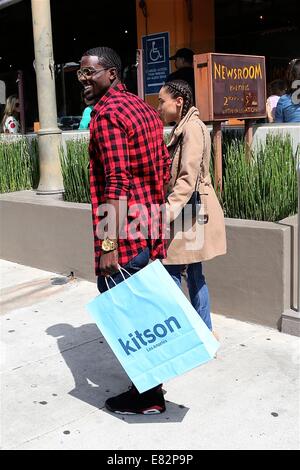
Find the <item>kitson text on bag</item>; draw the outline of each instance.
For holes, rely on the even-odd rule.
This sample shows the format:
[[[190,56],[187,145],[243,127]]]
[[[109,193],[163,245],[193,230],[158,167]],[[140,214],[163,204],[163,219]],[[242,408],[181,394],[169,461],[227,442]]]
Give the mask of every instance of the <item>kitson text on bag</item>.
[[[173,333],[174,329],[173,324],[178,328],[176,329],[181,329],[181,325],[173,315],[164,321],[164,324],[158,323],[153,326],[153,330],[151,333],[151,329],[147,329],[142,333],[137,330],[133,333],[128,334],[130,339],[125,342],[120,338],[117,339],[128,356],[133,353],[145,346],[152,343],[156,342],[158,338],[163,338],[167,336],[168,332]],[[157,344],[152,347],[151,349],[147,349],[148,351],[159,345]],[[159,344],[167,341],[165,340]]]

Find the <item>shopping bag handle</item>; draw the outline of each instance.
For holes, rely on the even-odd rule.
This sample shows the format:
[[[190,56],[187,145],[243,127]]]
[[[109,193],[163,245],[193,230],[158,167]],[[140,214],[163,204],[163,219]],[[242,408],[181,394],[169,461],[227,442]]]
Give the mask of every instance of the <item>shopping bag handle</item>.
[[[122,271],[124,271],[130,278],[131,276],[131,274],[124,268],[119,265],[118,264],[118,268],[122,276],[124,281],[126,280],[126,279]],[[105,282],[108,290],[110,290],[110,289],[107,278],[110,278],[116,287],[116,285],[117,285],[112,276],[105,276]]]
[[[122,271],[123,271],[127,274],[128,274],[129,277],[131,277],[131,274],[123,267],[119,265],[118,266],[119,270],[124,280],[126,280],[126,279]]]

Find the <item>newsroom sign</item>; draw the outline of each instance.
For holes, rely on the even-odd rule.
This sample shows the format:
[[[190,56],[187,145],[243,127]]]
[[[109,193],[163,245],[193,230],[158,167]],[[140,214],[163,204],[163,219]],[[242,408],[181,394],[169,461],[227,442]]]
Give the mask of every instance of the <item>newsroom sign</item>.
[[[250,56],[218,54],[211,54],[211,80],[212,86],[213,120],[226,120],[230,118],[251,119],[265,117],[266,113],[266,92],[265,69],[265,58],[260,56]]]

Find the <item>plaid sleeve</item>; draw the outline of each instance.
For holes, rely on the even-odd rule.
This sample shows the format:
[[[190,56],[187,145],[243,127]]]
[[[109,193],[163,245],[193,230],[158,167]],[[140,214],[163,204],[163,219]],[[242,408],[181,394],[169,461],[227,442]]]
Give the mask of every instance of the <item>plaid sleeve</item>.
[[[100,153],[105,175],[105,190],[104,195],[106,199],[118,199],[123,196],[126,196],[129,190],[131,177],[129,159],[128,139],[125,126],[116,116],[110,114],[102,116],[97,127],[97,141],[98,139]]]

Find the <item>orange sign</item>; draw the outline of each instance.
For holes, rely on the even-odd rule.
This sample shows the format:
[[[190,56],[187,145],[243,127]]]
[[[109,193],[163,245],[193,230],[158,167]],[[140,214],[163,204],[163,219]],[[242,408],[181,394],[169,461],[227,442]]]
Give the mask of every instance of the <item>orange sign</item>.
[[[266,113],[266,92],[265,69],[265,58],[261,56],[252,56],[209,53],[194,56],[195,83],[196,105],[200,112],[200,116],[203,121],[223,121],[231,118],[246,119],[252,119],[265,117]]]

